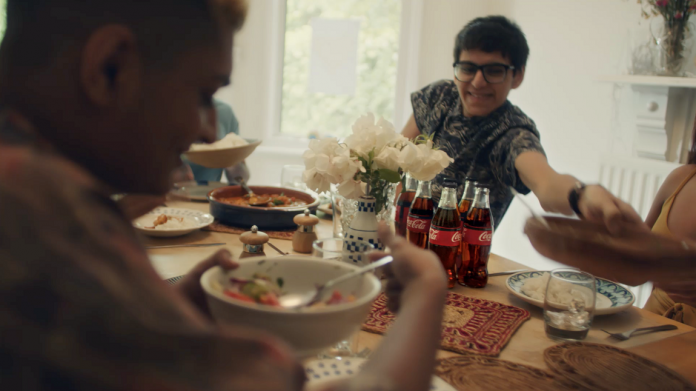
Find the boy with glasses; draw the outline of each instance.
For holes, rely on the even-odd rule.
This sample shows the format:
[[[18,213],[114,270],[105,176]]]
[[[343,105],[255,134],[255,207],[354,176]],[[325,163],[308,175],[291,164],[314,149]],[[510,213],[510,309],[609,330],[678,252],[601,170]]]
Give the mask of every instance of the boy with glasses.
[[[438,199],[444,178],[456,178],[460,181],[459,196],[463,190],[464,178],[469,177],[490,186],[490,200],[494,226],[499,225],[513,198],[510,186],[523,194],[533,191],[546,211],[577,215],[586,218],[605,222],[611,229],[618,220],[645,226],[631,206],[616,198],[600,185],[584,185],[572,176],[559,174],[548,164],[535,123],[518,108],[507,100],[509,92],[522,84],[529,51],[525,36],[517,25],[502,16],[491,16],[475,19],[466,25],[456,37],[454,52],[454,79],[434,83],[412,94],[413,113],[402,133],[411,139],[421,134],[432,137],[436,145],[456,161],[434,180],[433,196]]]

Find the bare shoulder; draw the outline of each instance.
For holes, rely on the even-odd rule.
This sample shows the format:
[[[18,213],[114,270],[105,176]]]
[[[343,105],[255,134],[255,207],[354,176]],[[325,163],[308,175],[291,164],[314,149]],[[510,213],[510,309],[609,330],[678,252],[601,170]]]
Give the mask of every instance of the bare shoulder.
[[[679,167],[675,169],[667,176],[665,180],[661,186],[656,198],[662,198],[662,202],[663,201],[668,198],[689,175],[696,169],[696,165],[691,164],[687,164]]]
[[[672,205],[672,209],[668,219],[668,224],[671,230],[676,236],[696,240],[696,210],[693,206],[696,202],[696,175],[688,181],[680,192],[676,197]],[[676,181],[675,188],[696,170],[696,165],[686,165],[678,169],[680,172],[676,176],[676,169],[673,173],[675,176],[674,180]]]

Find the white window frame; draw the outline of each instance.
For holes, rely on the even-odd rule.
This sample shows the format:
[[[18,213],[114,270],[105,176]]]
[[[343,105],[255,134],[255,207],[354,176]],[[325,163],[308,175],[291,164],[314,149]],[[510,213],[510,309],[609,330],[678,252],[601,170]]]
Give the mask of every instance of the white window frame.
[[[280,125],[281,117],[285,35],[286,0],[266,0],[271,3],[263,4],[270,38],[266,47],[267,57],[271,63],[267,70],[268,83],[265,83],[265,101],[258,102],[266,107],[263,111],[265,115],[264,128],[260,133],[263,143],[259,148],[259,152],[263,151],[278,154],[301,154],[307,147],[308,139],[281,134]],[[395,107],[394,124],[398,132],[402,129],[412,112],[409,94],[418,88],[420,41],[424,0],[402,0],[398,69],[395,96]]]

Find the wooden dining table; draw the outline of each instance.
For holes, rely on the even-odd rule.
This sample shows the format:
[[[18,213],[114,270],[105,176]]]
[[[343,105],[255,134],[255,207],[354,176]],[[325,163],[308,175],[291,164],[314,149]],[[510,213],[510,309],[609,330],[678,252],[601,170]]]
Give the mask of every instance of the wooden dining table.
[[[596,316],[585,342],[611,345],[641,354],[675,370],[696,384],[696,329],[635,307],[613,315]],[[452,292],[498,302],[529,310],[531,318],[523,323],[503,349],[498,358],[545,369],[543,354],[545,349],[559,343],[545,335],[542,309],[527,303],[510,294],[506,287],[507,276],[494,276],[489,278],[488,285],[480,290],[457,285]],[[224,247],[237,257],[242,253],[242,244],[239,239],[239,235],[207,231],[197,231],[188,235],[174,238],[144,238],[145,246],[154,246],[213,243],[225,243],[221,246],[153,249],[147,251],[154,267],[163,279],[183,275],[197,263]],[[615,333],[642,327],[671,324],[677,326],[676,330],[657,332],[636,336],[626,341],[618,341],[608,336],[601,328]],[[493,273],[526,268],[523,264],[491,253],[489,261],[489,273]],[[358,349],[369,348],[374,351],[380,343],[381,335],[360,331],[354,336]],[[322,217],[316,231],[319,238],[329,238],[334,235],[331,217],[318,213]],[[209,207],[207,203],[175,201],[167,202],[167,206],[208,212]],[[284,252],[293,254],[291,240],[270,239],[271,243]],[[267,245],[264,251],[268,257],[283,256]],[[437,357],[445,358],[459,355],[452,352],[440,350]]]

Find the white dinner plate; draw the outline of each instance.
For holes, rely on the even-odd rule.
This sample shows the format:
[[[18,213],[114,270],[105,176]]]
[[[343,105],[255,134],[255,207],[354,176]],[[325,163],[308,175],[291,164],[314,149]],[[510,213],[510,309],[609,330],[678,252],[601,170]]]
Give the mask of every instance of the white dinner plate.
[[[307,385],[306,390],[311,391],[318,390],[322,387],[333,382],[351,377],[357,374],[367,362],[367,359],[361,358],[338,358],[336,359],[321,359],[313,360],[305,364],[305,370],[307,377]],[[433,376],[430,391],[455,391],[457,390],[437,376]]]
[[[594,314],[597,315],[605,315],[617,313],[631,307],[635,300],[634,295],[620,284],[604,279],[596,277],[597,303]],[[543,271],[534,271],[530,272],[523,272],[512,275],[507,279],[506,284],[507,289],[514,295],[522,300],[538,307],[543,308],[545,302],[530,297],[522,292],[522,287],[526,279],[540,277],[546,272]]]
[[[210,214],[194,210],[177,208],[157,208],[140,217],[133,222],[134,227],[141,232],[147,235],[157,237],[171,237],[182,236],[210,225],[215,220]],[[170,216],[179,217],[183,218],[183,223],[187,226],[180,228],[169,229],[165,228],[145,228],[151,227],[158,216],[163,214]]]

